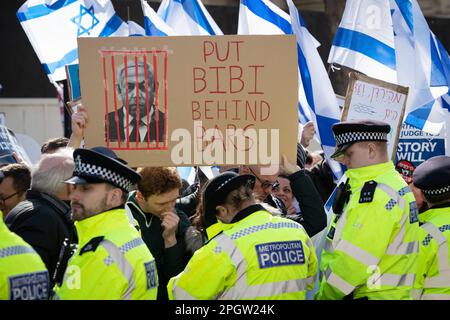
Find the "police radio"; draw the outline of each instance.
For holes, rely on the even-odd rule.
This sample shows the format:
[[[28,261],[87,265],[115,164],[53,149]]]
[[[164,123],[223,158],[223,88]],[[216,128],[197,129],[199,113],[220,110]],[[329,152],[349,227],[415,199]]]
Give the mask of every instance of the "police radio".
[[[349,182],[348,178],[345,183],[343,182],[339,184],[334,201],[333,202],[332,207],[333,211],[336,215],[338,217],[342,214],[344,206],[348,203],[351,193]]]
[[[52,281],[59,286],[62,284],[65,271],[66,270],[69,259],[73,256],[77,249],[78,245],[75,243],[71,243],[70,239],[69,238],[65,238],[61,247],[61,248],[57,264],[56,265],[55,271],[53,275]]]

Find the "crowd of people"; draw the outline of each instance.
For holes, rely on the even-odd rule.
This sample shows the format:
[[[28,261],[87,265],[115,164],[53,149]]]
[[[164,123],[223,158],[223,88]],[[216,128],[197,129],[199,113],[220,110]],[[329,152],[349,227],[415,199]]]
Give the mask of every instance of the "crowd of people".
[[[408,186],[388,157],[387,144],[390,125],[376,121],[345,121],[332,126],[337,145],[333,157],[347,167],[345,176],[337,187],[327,162],[321,154],[310,154],[306,148],[314,134],[314,126],[306,126],[297,148],[297,163],[292,163],[283,155],[278,171],[267,176],[261,165],[242,165],[235,168],[221,168],[220,174],[209,180],[199,169],[194,184],[188,185],[173,167],[149,167],[132,168],[107,147],[80,148],[84,130],[88,124],[87,111],[82,107],[72,115],[72,135],[70,139],[62,138],[51,139],[42,146],[40,160],[30,168],[22,162],[0,166],[0,208],[3,214],[0,224],[0,299],[151,299],[306,299],[306,291],[316,288],[315,299],[450,299],[450,264],[448,246],[450,235],[450,156],[433,157],[418,166]],[[324,248],[315,248],[311,239],[325,229]],[[336,188],[330,220],[323,205]]]

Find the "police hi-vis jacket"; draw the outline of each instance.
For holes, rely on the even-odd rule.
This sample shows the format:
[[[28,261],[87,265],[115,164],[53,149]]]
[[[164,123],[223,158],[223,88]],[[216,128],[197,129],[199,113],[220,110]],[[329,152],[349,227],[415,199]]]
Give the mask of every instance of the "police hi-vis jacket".
[[[425,300],[450,300],[450,256],[449,252],[450,234],[450,203],[445,204],[445,205],[434,207],[419,215],[420,222],[424,223],[421,227],[424,231],[420,246],[420,271],[418,272],[417,287],[419,291],[416,297]]]
[[[224,230],[212,239],[203,247],[196,251],[183,272],[169,281],[168,288],[169,299],[305,299],[306,289],[311,289],[314,284],[314,277],[317,271],[317,258],[311,241],[301,225],[291,220],[273,216],[260,205],[252,205],[239,212],[234,219]]]
[[[418,264],[418,241],[419,237],[418,212],[414,196],[409,188],[395,169],[392,162],[385,163],[347,170],[346,174],[349,179],[351,194],[349,202],[344,209],[340,217],[335,216],[328,230],[327,237],[321,260],[319,289],[316,295],[316,299],[341,299],[348,295],[353,294],[354,299],[362,298],[373,299],[410,299]]]
[[[56,299],[97,299],[108,300],[131,299],[156,299],[158,281],[155,261],[149,250],[139,235],[138,231],[134,228],[127,217],[124,209],[113,209],[77,222],[75,223],[79,239],[79,245],[77,251],[69,261],[61,287],[56,290]]]
[[[0,300],[41,300],[48,299],[50,289],[49,286],[49,274],[44,264],[39,255],[35,252],[33,248],[17,235],[9,231],[3,221],[2,214],[0,210]]]

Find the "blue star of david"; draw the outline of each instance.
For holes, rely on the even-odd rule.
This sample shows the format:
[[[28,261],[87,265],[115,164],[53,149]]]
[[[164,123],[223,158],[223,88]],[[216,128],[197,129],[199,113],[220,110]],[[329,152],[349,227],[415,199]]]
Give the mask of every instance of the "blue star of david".
[[[90,35],[90,33],[93,29],[99,22],[99,20],[95,17],[94,12],[94,6],[92,5],[89,9],[85,7],[82,5],[80,5],[80,10],[79,15],[76,16],[71,19],[70,20],[75,24],[78,26],[77,35],[78,37],[86,33],[86,34]],[[83,16],[87,16],[84,20],[92,18],[91,25],[87,28],[82,25]]]

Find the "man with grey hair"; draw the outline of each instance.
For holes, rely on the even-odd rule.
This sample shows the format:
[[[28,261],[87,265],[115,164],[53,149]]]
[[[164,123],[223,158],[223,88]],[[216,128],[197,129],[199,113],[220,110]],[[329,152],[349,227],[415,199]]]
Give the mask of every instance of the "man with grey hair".
[[[37,164],[33,167],[31,175],[31,189],[27,191],[26,199],[18,204],[6,217],[5,222],[9,229],[17,234],[33,247],[40,256],[49,271],[50,277],[53,276],[59,256],[61,247],[65,239],[73,238],[73,224],[70,217],[70,207],[67,203],[69,199],[70,187],[63,182],[71,176],[74,167],[73,156],[73,152],[71,148],[61,148],[55,153],[43,155]]]
[[[107,140],[111,141],[144,142],[164,142],[165,114],[159,110],[156,113],[155,100],[155,82],[153,68],[152,64],[145,64],[141,61],[135,63],[134,59],[130,59],[126,64],[119,65],[117,72],[118,83],[117,84],[117,92],[122,102],[122,107],[108,113],[105,131]]]

